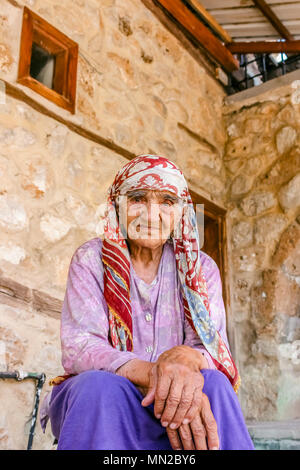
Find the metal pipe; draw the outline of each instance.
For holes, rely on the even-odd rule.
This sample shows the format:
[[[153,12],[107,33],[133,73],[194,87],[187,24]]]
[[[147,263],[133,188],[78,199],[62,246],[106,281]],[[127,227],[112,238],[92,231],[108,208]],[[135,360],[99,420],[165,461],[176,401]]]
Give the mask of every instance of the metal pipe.
[[[34,406],[32,413],[31,422],[27,447],[27,450],[31,450],[32,446],[37,417],[40,398],[41,391],[46,379],[46,375],[44,373],[40,373],[42,374],[20,371],[7,371],[3,372],[0,372],[0,379],[14,379],[20,381],[27,379],[33,379],[37,381],[36,386]]]

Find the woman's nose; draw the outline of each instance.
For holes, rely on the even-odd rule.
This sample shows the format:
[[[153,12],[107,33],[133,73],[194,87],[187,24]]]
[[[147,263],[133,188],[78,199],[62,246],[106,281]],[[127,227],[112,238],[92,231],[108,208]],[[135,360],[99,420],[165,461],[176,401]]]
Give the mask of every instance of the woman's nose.
[[[149,201],[147,205],[147,210],[148,220],[150,221],[159,219],[160,213],[160,207],[158,203],[157,202]]]

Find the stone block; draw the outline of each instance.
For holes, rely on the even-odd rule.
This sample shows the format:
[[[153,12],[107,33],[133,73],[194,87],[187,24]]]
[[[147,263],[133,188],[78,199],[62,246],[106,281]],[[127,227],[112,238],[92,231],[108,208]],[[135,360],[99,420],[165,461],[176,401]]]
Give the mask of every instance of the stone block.
[[[292,178],[287,184],[280,189],[278,197],[280,203],[282,207],[285,211],[297,209],[300,205],[300,172]]]
[[[9,230],[18,232],[28,227],[28,221],[26,212],[23,206],[16,195],[0,195],[0,225]]]
[[[54,177],[53,170],[49,164],[45,164],[45,159],[39,157],[32,159],[28,160],[22,164],[22,173],[20,176],[21,185],[24,190],[34,199],[38,199],[42,198],[49,189],[53,187],[55,178]]]
[[[298,418],[300,415],[300,369],[299,361],[300,357],[300,349],[299,345],[300,341],[298,339],[298,345],[294,347],[295,341],[291,346],[291,351],[286,355],[290,357],[284,357],[280,356],[281,361],[281,374],[278,385],[277,409],[278,409],[277,415],[279,419],[290,420],[294,418]],[[296,437],[294,432],[293,438]]]
[[[253,143],[253,136],[246,136],[244,137],[238,137],[234,139],[230,139],[226,145],[225,151],[225,155],[224,160],[229,160],[233,158],[247,158],[251,155],[251,151]]]
[[[16,265],[17,265],[26,257],[26,253],[24,249],[20,246],[16,244],[15,244],[10,240],[5,244],[0,245],[0,259]]]
[[[33,133],[23,127],[19,126],[12,128],[6,128],[0,125],[0,142],[5,145],[10,145],[15,147],[22,148],[30,146],[36,143],[37,138]]]
[[[233,225],[233,226],[231,230],[231,239],[233,244],[235,248],[250,246],[253,242],[253,227],[251,223],[247,221],[241,221]]]
[[[56,242],[62,238],[68,233],[72,226],[70,222],[61,219],[53,215],[49,214],[44,214],[41,219],[40,224],[40,229],[43,234],[48,241],[52,242]]]
[[[234,294],[241,297],[241,298],[246,299],[247,304],[249,304],[250,299],[249,298],[251,287],[253,283],[253,276],[248,274],[243,274],[243,275],[239,273],[234,281]]]
[[[251,350],[252,354],[256,359],[260,356],[265,357],[277,358],[278,352],[278,346],[277,342],[274,338],[270,337],[267,335],[264,337],[263,335],[258,338],[252,346]]]
[[[300,365],[300,340],[296,340],[290,343],[283,343],[278,346],[278,349],[281,356],[289,360],[295,365]]]
[[[274,321],[279,314],[283,315],[292,316],[296,316],[299,304],[299,293],[300,288],[295,281],[288,278],[279,270],[273,269],[265,269],[262,274],[262,283],[253,287],[251,291],[251,312],[252,321],[255,326],[257,332],[268,331],[277,337],[279,330],[279,324]]]
[[[86,60],[84,60],[79,54],[78,61],[79,83],[82,88],[89,96],[93,98],[95,90],[96,82],[97,79],[95,69],[93,69],[88,65]]]
[[[24,340],[24,338],[20,338],[12,329],[5,327],[0,327],[0,337],[1,343],[5,343],[5,358],[6,366],[7,370],[13,370],[19,366],[22,366],[25,357],[26,349],[28,341]]]
[[[171,57],[176,64],[181,58],[183,54],[183,51],[178,40],[173,36],[169,34],[163,29],[158,29],[155,35],[155,39],[156,43],[162,52],[163,55]],[[187,65],[189,71],[188,75],[190,83],[193,83],[193,80],[199,80],[198,67],[194,65],[196,63],[189,61]]]
[[[170,116],[176,116],[177,121],[183,124],[187,124],[189,114],[188,110],[184,104],[179,101],[175,99],[171,99],[173,100],[166,101],[165,105],[166,107],[166,113]]]
[[[245,418],[247,420],[252,420],[255,422],[262,420],[268,421],[274,419],[276,412],[276,402],[278,390],[278,368],[277,361],[270,360],[270,359],[253,363],[253,356],[249,362],[244,366],[241,372],[242,382],[240,390],[240,399]]]
[[[107,55],[108,59],[114,63],[116,65],[124,79],[128,84],[132,83],[134,76],[134,69],[132,64],[130,60],[127,58],[119,55],[114,52],[108,52]]]
[[[274,162],[271,167],[258,178],[258,184],[277,186],[281,185],[286,183],[293,178],[300,168],[300,147],[293,147],[289,152],[285,154]]]
[[[0,420],[0,450],[12,450],[13,446],[12,439],[9,430],[7,420],[7,415],[3,413],[1,413]]]
[[[115,141],[119,144],[128,147],[132,144],[133,140],[133,136],[132,131],[130,127],[124,124],[117,123],[113,125],[115,137]]]
[[[277,113],[275,122],[276,121],[278,123],[282,123],[292,125],[294,125],[297,119],[296,118],[295,108],[289,103],[285,105],[284,105],[282,109]]]
[[[242,210],[246,216],[255,216],[260,214],[264,212],[269,209],[273,208],[277,204],[277,200],[274,194],[270,192],[256,192],[258,193],[253,193],[248,196],[241,201],[240,206]]]
[[[0,69],[2,73],[6,73],[10,71],[14,62],[14,61],[11,49],[5,44],[0,44]]]
[[[233,180],[233,181],[231,185],[231,198],[233,199],[242,197],[250,191],[253,185],[254,179],[254,177],[244,173],[239,175]]]
[[[295,277],[300,276],[300,267],[299,263],[300,255],[300,227],[295,221],[283,232],[277,246],[272,258],[272,265],[275,267],[279,267],[289,276]]]
[[[244,163],[243,159],[235,158],[237,159],[233,159],[224,161],[224,164],[228,171],[234,175],[241,169],[244,164]]]
[[[128,17],[119,16],[119,24],[118,22],[119,31],[126,36],[129,36],[133,34],[133,32],[130,25],[130,18]]]
[[[62,157],[64,152],[68,130],[65,126],[58,124],[57,123],[47,134],[47,141],[46,145],[49,150],[50,154],[55,157]]]
[[[282,214],[273,213],[263,216],[259,217],[255,222],[254,231],[254,239],[257,244],[265,244],[273,240],[277,240],[284,229],[287,222],[287,218]]]
[[[281,155],[284,153],[288,152],[294,144],[296,140],[297,136],[297,131],[293,127],[287,126],[283,126],[277,133],[275,139],[276,137],[276,146],[279,154]]]
[[[297,316],[287,317],[286,315],[282,315],[281,322],[282,325],[280,331],[280,340],[282,344],[289,343],[295,341],[299,341],[300,339],[300,318]]]
[[[253,273],[259,269],[263,267],[265,260],[265,247],[255,245],[251,245],[246,247],[240,248],[234,251],[233,256],[233,265],[235,269],[239,272],[246,272]]]

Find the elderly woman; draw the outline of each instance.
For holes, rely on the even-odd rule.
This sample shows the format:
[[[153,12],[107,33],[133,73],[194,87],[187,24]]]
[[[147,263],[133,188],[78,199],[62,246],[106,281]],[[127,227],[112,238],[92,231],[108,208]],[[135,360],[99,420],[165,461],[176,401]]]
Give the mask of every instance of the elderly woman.
[[[195,213],[184,176],[176,165],[164,157],[153,155],[140,155],[124,166],[118,173],[109,191],[103,239],[95,238],[82,244],[73,255],[70,266],[61,320],[62,361],[66,374],[52,379],[53,386],[48,411],[54,436],[58,439],[58,449],[152,450],[193,449],[253,449],[236,394],[239,383],[239,376],[228,346],[220,276],[216,263],[200,249]]]

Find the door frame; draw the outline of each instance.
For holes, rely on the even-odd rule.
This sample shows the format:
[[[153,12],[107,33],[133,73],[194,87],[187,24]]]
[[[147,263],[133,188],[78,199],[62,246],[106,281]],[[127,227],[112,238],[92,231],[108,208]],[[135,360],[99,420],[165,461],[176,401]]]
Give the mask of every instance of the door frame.
[[[226,314],[228,339],[230,343],[232,352],[234,348],[234,337],[232,328],[230,327],[231,321],[230,288],[228,262],[227,232],[226,219],[227,210],[219,206],[210,200],[193,190],[189,188],[190,195],[194,204],[204,204],[204,218],[207,217],[215,221],[218,228],[218,259],[214,259],[218,266],[220,273],[222,284],[222,293]]]

